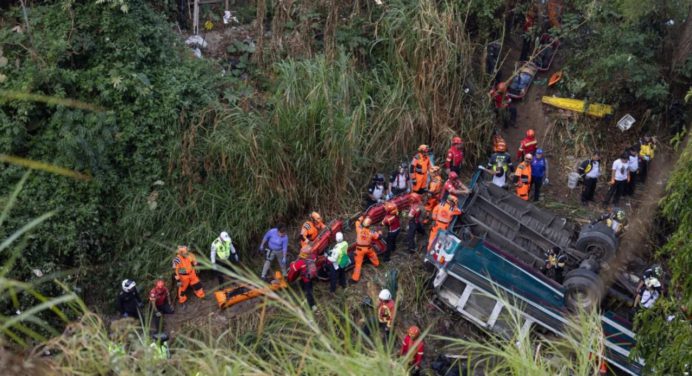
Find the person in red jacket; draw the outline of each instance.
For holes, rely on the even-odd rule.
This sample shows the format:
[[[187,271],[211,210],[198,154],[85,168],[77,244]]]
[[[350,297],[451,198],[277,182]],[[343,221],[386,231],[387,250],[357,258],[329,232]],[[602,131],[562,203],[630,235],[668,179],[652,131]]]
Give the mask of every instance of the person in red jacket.
[[[411,367],[411,374],[415,375],[419,374],[421,367],[424,354],[424,345],[422,340],[418,340],[420,333],[420,329],[414,325],[409,328],[406,336],[403,341],[400,356],[408,356],[412,353],[414,353],[409,363]]]
[[[457,173],[453,172],[450,172],[448,179],[445,183],[440,194],[440,202],[444,202],[449,194],[454,195],[458,197],[468,195],[470,192],[469,188],[464,185],[460,180]]]
[[[504,82],[499,82],[488,94],[490,98],[494,103],[495,111],[504,128],[508,128],[509,126],[516,127],[517,109],[511,105],[511,99],[507,93],[507,84]]]
[[[456,136],[452,138],[452,144],[450,148],[447,153],[446,161],[444,166],[448,175],[452,171],[453,171],[460,175],[461,171],[461,166],[464,158],[464,154],[462,149],[463,141],[460,137]]]
[[[400,232],[400,224],[399,213],[396,205],[392,203],[388,202],[384,204],[387,213],[381,223],[388,228],[388,232],[386,238],[387,247],[386,251],[384,255],[384,261],[389,261],[392,254],[395,251],[397,239]]]
[[[289,282],[299,279],[300,285],[306,297],[308,304],[313,311],[317,310],[316,303],[314,297],[312,279],[316,277],[315,255],[312,251],[312,242],[309,241],[300,251],[298,260],[294,261],[289,267],[288,278]]]
[[[522,139],[517,153],[517,161],[523,161],[526,154],[530,154],[534,155],[538,147],[537,142],[535,138],[535,133],[533,129],[526,130],[526,138]]]

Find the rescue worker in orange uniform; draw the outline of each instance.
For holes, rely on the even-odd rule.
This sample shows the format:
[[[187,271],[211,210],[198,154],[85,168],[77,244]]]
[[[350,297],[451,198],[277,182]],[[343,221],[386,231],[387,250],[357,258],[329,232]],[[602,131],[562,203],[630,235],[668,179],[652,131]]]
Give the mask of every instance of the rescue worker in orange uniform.
[[[177,254],[173,261],[173,268],[175,272],[175,277],[178,287],[178,302],[181,304],[185,303],[187,299],[185,293],[188,287],[191,287],[194,293],[198,298],[203,299],[205,295],[203,288],[194,268],[198,264],[194,255],[189,251],[187,246],[178,246]]]
[[[536,138],[535,137],[535,133],[533,129],[526,130],[526,137],[521,140],[519,148],[517,154],[517,160],[521,161],[526,154],[535,154],[538,147]]]
[[[362,265],[366,256],[375,267],[379,266],[379,260],[375,251],[372,246],[372,241],[378,239],[382,235],[378,232],[370,230],[371,220],[369,217],[364,218],[360,217],[355,223],[355,227],[357,236],[356,240],[355,261],[355,266],[352,278],[352,283],[358,282],[360,278]]]
[[[321,230],[325,229],[325,225],[322,218],[318,212],[312,212],[310,215],[310,219],[304,223],[301,229],[300,236],[300,243],[301,249],[306,246],[309,241],[311,242],[315,240],[319,234]]]
[[[440,196],[442,192],[443,184],[440,167],[436,166],[432,166],[430,170],[431,177],[430,182],[427,189],[427,194],[428,198],[425,206],[426,216],[424,223],[428,222],[428,218],[431,214],[435,207],[439,204]]]
[[[378,321],[381,333],[384,337],[384,341],[388,341],[392,329],[395,316],[395,303],[391,293],[387,288],[380,291],[378,296],[379,302],[377,310]]]
[[[446,230],[449,226],[454,217],[461,214],[461,211],[458,207],[458,198],[452,194],[447,196],[446,202],[438,205],[433,211],[432,218],[435,222],[430,232],[428,247],[428,251],[430,251],[433,242],[439,230]]]
[[[450,148],[447,153],[445,164],[446,173],[449,174],[452,170],[458,174],[462,173],[461,172],[461,167],[464,158],[464,154],[462,149],[463,141],[460,137],[456,136],[452,138],[452,144]]]
[[[525,154],[523,162],[519,163],[515,171],[516,189],[516,194],[522,199],[528,201],[529,197],[529,192],[531,184],[531,163],[533,158],[532,154]]]
[[[411,181],[412,187],[412,192],[423,194],[427,186],[428,173],[432,165],[429,156],[429,147],[426,145],[419,145],[418,152],[414,157],[410,166]]]

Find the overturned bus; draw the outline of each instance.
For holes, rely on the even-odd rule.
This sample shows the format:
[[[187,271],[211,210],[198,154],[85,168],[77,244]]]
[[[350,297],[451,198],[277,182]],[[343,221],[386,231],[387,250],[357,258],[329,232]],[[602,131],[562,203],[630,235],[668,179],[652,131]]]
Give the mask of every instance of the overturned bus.
[[[518,312],[522,321],[521,328],[522,334],[565,336],[565,330],[571,314],[582,308],[598,307],[607,290],[598,272],[607,266],[608,257],[612,256],[615,238],[601,229],[586,228],[581,231],[570,227],[567,222],[541,210],[501,189],[481,181],[477,173],[471,183],[472,192],[461,205],[462,217],[447,231],[440,231],[426,256],[426,262],[436,268],[433,284],[437,297],[442,303],[477,326],[503,337],[512,337],[515,326],[509,323],[510,311]],[[630,359],[630,352],[637,342],[628,320],[609,310],[601,310],[601,320],[605,345],[603,356],[611,369],[630,375],[641,375],[644,361]],[[542,262],[539,251],[555,244],[562,246],[571,253],[564,280],[561,284],[545,276],[539,269]]]

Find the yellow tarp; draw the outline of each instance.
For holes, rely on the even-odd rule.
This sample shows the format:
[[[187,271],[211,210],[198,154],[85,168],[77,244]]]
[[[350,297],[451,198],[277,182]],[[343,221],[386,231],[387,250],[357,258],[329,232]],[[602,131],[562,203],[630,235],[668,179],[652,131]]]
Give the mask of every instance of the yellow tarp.
[[[613,114],[613,109],[610,105],[595,103],[588,103],[583,100],[575,99],[546,96],[542,96],[542,102],[555,107],[580,113],[584,113],[591,116],[599,117],[603,117],[607,115]]]

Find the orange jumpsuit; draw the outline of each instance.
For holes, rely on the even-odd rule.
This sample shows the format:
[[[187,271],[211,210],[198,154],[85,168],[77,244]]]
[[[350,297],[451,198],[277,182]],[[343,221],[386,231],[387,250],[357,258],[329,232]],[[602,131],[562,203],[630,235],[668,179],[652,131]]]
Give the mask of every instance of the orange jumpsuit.
[[[185,294],[188,287],[191,287],[198,298],[204,298],[205,294],[203,288],[194,268],[197,264],[196,258],[192,253],[188,253],[187,257],[183,257],[180,253],[173,259],[173,267],[175,271],[175,279],[179,282],[178,293],[178,300],[180,304],[186,303],[187,298]]]
[[[362,226],[360,221],[356,221],[355,226],[357,234],[355,256],[355,268],[352,276],[352,280],[357,282],[360,278],[362,265],[365,257],[367,256],[371,263],[375,266],[379,266],[379,260],[372,246],[372,240],[378,239],[380,235],[378,232],[372,231],[368,228]]]
[[[442,191],[443,184],[442,177],[439,175],[432,177],[432,178],[428,187],[429,198],[428,199],[425,208],[426,212],[426,216],[430,214],[439,203],[440,195]]]
[[[430,160],[428,154],[418,153],[413,159],[411,163],[410,169],[412,188],[413,192],[421,193],[426,188],[428,176],[428,172],[431,166]]]
[[[430,232],[428,247],[428,251],[430,251],[433,242],[439,230],[446,230],[453,219],[455,215],[461,215],[461,210],[457,207],[453,207],[448,203],[444,203],[438,205],[433,211],[432,218],[435,222]]]
[[[515,174],[518,178],[516,189],[516,193],[521,199],[525,200],[529,200],[529,192],[531,184],[531,164],[525,161],[519,164],[516,169]]]
[[[301,249],[307,245],[308,241],[314,241],[318,236],[320,231],[325,227],[324,223],[320,222],[316,222],[309,220],[304,223],[301,229],[301,233],[300,242]]]

